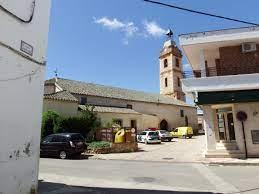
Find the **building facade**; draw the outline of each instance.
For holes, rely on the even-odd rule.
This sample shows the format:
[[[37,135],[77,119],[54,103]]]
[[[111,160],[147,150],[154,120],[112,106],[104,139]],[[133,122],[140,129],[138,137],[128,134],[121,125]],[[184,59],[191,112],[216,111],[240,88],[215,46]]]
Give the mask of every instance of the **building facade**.
[[[169,130],[181,126],[189,125],[196,129],[198,128],[196,107],[189,105],[184,102],[161,95],[119,88],[87,83],[71,80],[59,78],[53,78],[45,82],[45,90],[43,111],[54,110],[65,116],[74,116],[86,108],[85,104],[95,106],[94,112],[95,111],[101,120],[103,126],[107,126],[113,122],[119,123],[122,127],[133,127],[142,130],[149,128],[159,128]]]
[[[186,34],[180,36],[180,43],[188,60],[192,67],[195,78],[184,79],[182,82],[184,92],[188,95],[194,98],[196,103],[203,109],[204,117],[204,125],[206,136],[206,146],[205,157],[233,157],[238,158],[255,157],[259,157],[259,129],[258,125],[259,121],[259,35],[259,27],[248,27],[250,28],[229,29],[206,32]]]

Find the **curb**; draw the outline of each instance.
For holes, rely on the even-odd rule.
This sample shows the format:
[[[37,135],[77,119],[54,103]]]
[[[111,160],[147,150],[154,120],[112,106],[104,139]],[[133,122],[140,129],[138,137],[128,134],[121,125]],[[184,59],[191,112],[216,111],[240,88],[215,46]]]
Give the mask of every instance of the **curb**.
[[[137,160],[117,159],[113,159],[95,158],[91,158],[90,156],[89,160],[101,160],[114,161],[118,161],[135,162],[146,162],[150,163],[151,162],[160,163],[164,163],[187,164],[200,164],[209,165],[213,166],[213,165],[217,166],[221,165],[222,166],[259,166],[259,161],[258,163],[248,162],[219,162],[201,161],[179,161],[167,160],[161,161],[155,160],[157,161],[145,160]]]
[[[101,160],[118,161],[135,162],[146,162],[151,163],[149,162],[165,163],[186,164],[200,164],[209,165],[213,166],[213,165],[217,166],[221,165],[222,166],[259,166],[259,161],[255,163],[253,162],[222,162],[204,161],[179,161],[167,160],[161,161],[157,160],[153,161],[149,160],[138,160],[116,159],[112,159],[96,158],[92,158],[90,157],[87,159],[92,160]]]

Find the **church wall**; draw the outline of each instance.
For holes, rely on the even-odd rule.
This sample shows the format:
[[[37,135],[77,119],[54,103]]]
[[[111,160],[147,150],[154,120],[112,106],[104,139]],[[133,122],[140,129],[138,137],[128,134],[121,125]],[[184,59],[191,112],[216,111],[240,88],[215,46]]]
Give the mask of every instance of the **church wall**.
[[[76,116],[78,112],[78,103],[76,102],[65,101],[61,101],[49,99],[44,99],[43,102],[43,112],[45,112],[49,110],[55,111],[59,113],[60,115],[65,116]]]
[[[159,119],[159,124],[164,118],[168,123],[169,130],[180,126],[185,126],[185,116],[189,117],[188,118],[189,125],[193,127],[194,129],[198,129],[198,125],[197,112],[196,108],[180,106],[161,104],[152,103],[138,102],[134,102],[132,103],[134,111],[140,112],[146,114],[155,114]],[[181,117],[181,108],[184,112],[184,117]]]
[[[101,97],[90,96],[86,96],[87,98],[87,103],[94,105],[104,106],[123,107],[127,108],[127,105],[132,105],[132,109],[142,114],[153,115],[157,115],[156,119],[148,118],[148,115],[146,120],[141,121],[137,122],[141,125],[138,128],[143,129],[151,127],[159,128],[159,124],[164,118],[168,123],[169,129],[175,128],[181,126],[185,126],[185,116],[189,117],[188,118],[189,125],[193,127],[194,129],[198,129],[198,125],[197,112],[196,108],[190,107],[172,105],[152,103],[136,101],[125,100],[109,98]],[[105,115],[104,120],[112,120],[112,117],[117,116],[110,114]],[[126,114],[122,117],[126,119],[126,125],[130,120],[131,115]],[[180,110],[184,110],[184,117],[181,117]],[[75,95],[80,101],[80,97],[82,97],[85,95]],[[72,113],[75,111],[70,110],[66,110]],[[144,124],[140,124],[143,122]],[[77,110],[77,108],[74,109]]]

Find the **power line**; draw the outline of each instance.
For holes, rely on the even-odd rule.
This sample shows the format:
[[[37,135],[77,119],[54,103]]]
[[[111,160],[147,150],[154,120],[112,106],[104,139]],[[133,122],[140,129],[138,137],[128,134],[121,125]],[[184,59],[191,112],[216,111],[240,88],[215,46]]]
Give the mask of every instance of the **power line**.
[[[217,18],[223,19],[227,20],[241,23],[246,24],[257,26],[259,26],[259,24],[254,23],[241,20],[227,17],[217,15],[204,12],[194,10],[190,9],[177,6],[170,4],[168,4],[156,1],[148,0],[142,0],[146,2],[160,5],[172,8],[185,11],[197,14],[204,15]]]
[[[19,76],[13,77],[12,78],[0,79],[0,82],[3,82],[14,81],[29,77],[29,80],[31,80],[31,77],[35,75],[39,72],[41,67],[38,67],[38,68],[34,70],[29,73],[24,74]]]

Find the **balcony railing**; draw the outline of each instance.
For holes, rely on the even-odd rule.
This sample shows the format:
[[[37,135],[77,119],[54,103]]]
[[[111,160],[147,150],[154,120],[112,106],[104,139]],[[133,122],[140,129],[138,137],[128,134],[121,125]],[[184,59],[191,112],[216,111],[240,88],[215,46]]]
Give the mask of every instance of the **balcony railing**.
[[[191,78],[195,77],[196,78],[200,78],[203,72],[201,71],[203,70],[195,70],[193,71],[185,71],[183,72],[184,78]],[[204,71],[204,73],[206,76],[207,77],[217,76],[217,71],[216,67],[207,67]]]

